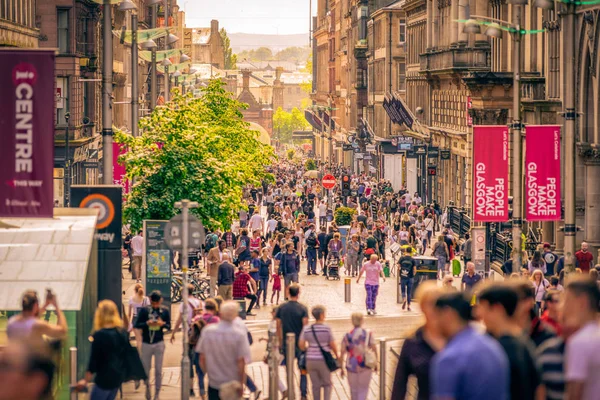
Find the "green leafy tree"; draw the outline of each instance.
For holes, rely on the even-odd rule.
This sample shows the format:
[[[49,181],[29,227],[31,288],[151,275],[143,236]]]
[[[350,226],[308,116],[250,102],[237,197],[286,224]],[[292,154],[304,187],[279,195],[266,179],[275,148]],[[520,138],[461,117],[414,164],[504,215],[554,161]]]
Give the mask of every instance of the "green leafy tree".
[[[237,60],[237,55],[232,52],[230,39],[229,38],[226,29],[222,28],[220,31],[220,35],[222,39],[224,52],[224,61],[225,69],[235,69],[238,67],[236,66]]]
[[[307,159],[305,163],[305,169],[309,171],[312,170],[317,170],[317,164],[315,160],[313,159]]]
[[[312,52],[307,56],[306,63],[305,67],[302,70],[302,72],[308,73],[312,75],[313,71]],[[309,94],[312,93],[312,82],[303,82],[299,84],[303,91]]]
[[[297,62],[305,59],[310,53],[311,49],[307,47],[299,47],[295,46],[293,47],[289,47],[284,49],[280,51],[275,54],[275,59],[277,60],[284,61]]]
[[[307,129],[310,126],[304,116],[304,112],[294,107],[291,112],[286,112],[280,106],[273,115],[273,124],[274,132],[278,135],[279,139],[282,143],[290,143],[292,140],[292,135],[294,131],[303,130]]]
[[[238,54],[238,59],[243,60],[245,59],[251,61],[265,61],[273,59],[273,54],[270,48],[265,47],[261,47],[257,49],[245,50],[239,53]]]
[[[263,179],[273,179],[264,168],[274,160],[273,148],[258,141],[258,133],[250,129],[239,110],[246,106],[233,98],[225,90],[222,80],[211,80],[199,98],[194,98],[191,93],[182,96],[175,88],[171,101],[165,105],[157,107],[151,115],[140,120],[141,136],[133,137],[118,131],[115,136],[116,142],[126,144],[129,151],[119,159],[127,166],[126,178],[135,181],[124,205],[124,218],[131,223],[132,229],[139,229],[144,219],[169,219],[176,214],[173,204],[183,198],[199,202],[199,207],[190,211],[198,216],[205,225],[212,229],[229,227],[235,215],[245,206],[242,200],[242,189],[245,184],[259,185]]]

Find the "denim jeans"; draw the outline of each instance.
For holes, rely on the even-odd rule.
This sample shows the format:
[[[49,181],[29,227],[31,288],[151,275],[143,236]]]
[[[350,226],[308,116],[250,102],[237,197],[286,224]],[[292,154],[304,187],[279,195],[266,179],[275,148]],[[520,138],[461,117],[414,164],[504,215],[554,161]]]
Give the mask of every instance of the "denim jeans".
[[[401,278],[401,291],[403,299],[407,302],[408,306],[410,306],[411,302],[412,292],[413,282],[413,278]]]
[[[316,273],[317,253],[316,247],[312,247],[308,246],[306,250],[306,254],[308,263],[307,268],[309,273]]]
[[[260,301],[261,293],[263,296],[263,304],[267,303],[266,302],[267,295],[267,291],[269,279],[268,275],[267,277],[259,277],[259,288],[257,292],[257,296],[259,303]]]
[[[97,387],[99,386],[94,385],[90,395],[90,400],[113,400],[115,399],[119,389],[118,388],[112,389],[104,389]]]
[[[194,351],[193,354],[194,354],[193,361],[193,366],[196,372],[198,378],[199,384],[200,395],[202,395],[206,394],[205,389],[205,375],[200,366],[200,362],[199,361],[200,359],[199,354]]]

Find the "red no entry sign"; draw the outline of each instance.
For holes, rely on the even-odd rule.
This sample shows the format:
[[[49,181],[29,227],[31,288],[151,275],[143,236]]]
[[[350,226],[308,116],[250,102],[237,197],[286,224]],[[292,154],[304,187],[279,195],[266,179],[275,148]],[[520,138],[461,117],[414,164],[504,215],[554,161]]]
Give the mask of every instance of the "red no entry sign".
[[[325,175],[322,179],[322,186],[326,189],[332,189],[335,185],[336,184],[336,180],[334,176],[329,174],[327,175]]]

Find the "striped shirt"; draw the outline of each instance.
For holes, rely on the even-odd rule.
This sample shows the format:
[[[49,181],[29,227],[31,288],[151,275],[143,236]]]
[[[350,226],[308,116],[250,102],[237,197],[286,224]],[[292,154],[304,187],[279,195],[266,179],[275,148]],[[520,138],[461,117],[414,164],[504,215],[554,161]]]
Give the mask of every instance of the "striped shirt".
[[[565,342],[560,336],[546,340],[537,350],[537,361],[541,376],[541,382],[546,388],[546,400],[563,400],[565,396],[565,385],[564,362]]]
[[[328,344],[334,340],[332,332],[329,326],[318,323],[304,326],[300,334],[299,340],[301,341],[306,340],[308,343],[308,347],[306,351],[306,360],[322,360],[324,359],[318,344],[317,343],[317,339],[324,351],[331,351],[330,345]],[[314,329],[314,335],[313,332],[313,327]]]

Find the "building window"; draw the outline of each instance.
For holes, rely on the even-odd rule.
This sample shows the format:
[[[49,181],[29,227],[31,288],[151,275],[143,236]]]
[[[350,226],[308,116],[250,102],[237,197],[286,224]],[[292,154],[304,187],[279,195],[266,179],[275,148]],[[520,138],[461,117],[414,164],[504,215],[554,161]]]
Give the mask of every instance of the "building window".
[[[406,89],[406,66],[405,62],[399,62],[397,65],[398,76],[397,79],[397,90],[400,91],[405,91]]]
[[[69,110],[69,82],[67,77],[58,77],[56,84],[56,125],[66,125],[65,113]]]
[[[400,44],[404,44],[406,41],[406,19],[404,18],[400,18],[399,23],[399,42]]]
[[[57,9],[57,42],[58,48],[60,53],[69,53],[69,9]]]

